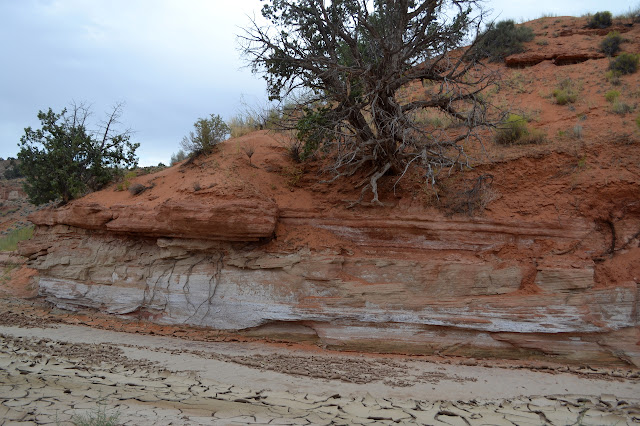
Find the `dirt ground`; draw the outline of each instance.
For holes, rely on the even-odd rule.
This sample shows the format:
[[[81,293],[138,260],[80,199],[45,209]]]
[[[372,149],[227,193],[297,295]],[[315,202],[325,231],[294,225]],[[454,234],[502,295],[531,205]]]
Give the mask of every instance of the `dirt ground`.
[[[116,416],[119,424],[429,424],[469,425],[582,424],[640,424],[640,371],[597,369],[582,366],[569,367],[550,364],[447,358],[333,352],[310,346],[261,341],[237,335],[207,332],[201,329],[163,326],[136,327],[136,323],[87,312],[75,315],[51,309],[42,300],[0,299],[0,416],[3,424],[72,424],[81,416]]]

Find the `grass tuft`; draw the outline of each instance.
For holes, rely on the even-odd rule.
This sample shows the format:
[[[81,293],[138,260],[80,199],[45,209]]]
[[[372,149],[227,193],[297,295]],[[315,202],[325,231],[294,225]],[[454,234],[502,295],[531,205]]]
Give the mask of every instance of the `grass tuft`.
[[[71,422],[76,426],[115,426],[119,425],[119,419],[120,413],[116,412],[113,414],[108,414],[105,405],[99,405],[99,407],[84,414],[76,415],[72,417]]]
[[[28,240],[33,236],[34,230],[34,226],[27,226],[12,231],[7,235],[0,239],[0,251],[13,251],[17,249],[18,242]]]
[[[538,130],[529,128],[527,120],[521,116],[516,114],[510,114],[499,128],[495,136],[495,142],[500,145],[514,145],[537,144],[542,143],[546,140],[544,133]]]

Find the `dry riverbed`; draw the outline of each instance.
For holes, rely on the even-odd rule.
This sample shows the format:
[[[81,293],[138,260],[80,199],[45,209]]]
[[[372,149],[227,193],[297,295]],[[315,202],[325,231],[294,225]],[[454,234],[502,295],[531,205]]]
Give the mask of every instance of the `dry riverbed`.
[[[462,360],[338,353],[305,347],[268,344],[263,342],[195,341],[176,337],[141,334],[70,324],[59,316],[34,315],[34,307],[3,303],[0,310],[0,418],[4,424],[73,424],[74,416],[104,414],[117,417],[119,424],[145,425],[166,424],[445,424],[453,425],[640,424],[640,377],[637,371],[596,369],[580,367],[539,367]]]

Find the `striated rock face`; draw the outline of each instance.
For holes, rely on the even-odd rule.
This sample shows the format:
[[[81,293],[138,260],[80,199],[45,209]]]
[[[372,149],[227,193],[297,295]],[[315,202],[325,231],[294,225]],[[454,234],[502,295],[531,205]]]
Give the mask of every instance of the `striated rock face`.
[[[211,216],[193,222],[204,238],[177,238],[152,236],[183,231],[188,221],[171,222],[165,211],[141,212],[157,218],[156,224],[137,219],[124,226],[123,211],[101,209],[96,206],[81,206],[33,219],[40,222],[35,238],[21,247],[21,254],[30,257],[30,266],[40,271],[40,293],[59,307],[70,309],[89,307],[117,314],[141,316],[160,323],[181,323],[224,329],[251,329],[253,334],[267,333],[270,325],[280,324],[280,335],[290,324],[290,334],[314,332],[324,345],[347,349],[512,357],[552,357],[560,360],[640,364],[638,302],[640,289],[631,279],[609,286],[598,283],[593,254],[606,252],[610,240],[590,222],[577,220],[551,223],[498,222],[486,220],[429,220],[417,217],[386,219],[349,216],[323,219],[303,212],[282,211],[278,222],[291,233],[325,233],[336,240],[329,249],[294,248],[288,251],[271,243],[219,241],[225,238],[250,239],[266,235],[268,227],[249,233],[242,222],[225,229],[215,224],[215,232],[203,228]],[[74,222],[73,209],[85,209],[86,222]],[[184,206],[180,213],[196,218],[196,211]]]
[[[115,205],[107,207],[95,202],[88,203],[79,201],[60,209],[52,210],[43,210],[32,215],[30,219],[34,224],[51,226],[61,224],[89,229],[150,236],[172,236],[229,241],[255,241],[261,238],[269,238],[273,235],[277,219],[278,208],[275,202],[257,199],[219,200],[205,205],[201,202],[185,200],[167,200],[158,206],[138,205]]]

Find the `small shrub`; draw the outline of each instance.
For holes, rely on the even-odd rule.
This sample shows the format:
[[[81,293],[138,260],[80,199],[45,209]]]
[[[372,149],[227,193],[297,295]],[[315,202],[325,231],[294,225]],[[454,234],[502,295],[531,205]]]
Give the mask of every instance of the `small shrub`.
[[[480,175],[469,188],[464,188],[451,194],[448,198],[446,205],[449,214],[464,214],[472,216],[478,211],[482,212],[488,204],[498,197],[492,186],[493,180],[493,175]]]
[[[587,160],[586,155],[582,155],[584,156],[581,156],[577,163],[577,168],[582,170],[586,169],[587,165]]]
[[[181,143],[182,148],[190,155],[197,156],[200,154],[207,154],[211,153],[215,146],[226,139],[226,135],[230,134],[230,130],[228,126],[219,115],[210,114],[210,118],[199,118],[194,124],[195,131],[191,131],[188,136],[184,137]]]
[[[601,11],[603,12],[598,12],[591,16],[589,18],[587,25],[589,28],[598,29],[606,28],[612,25],[612,16],[611,12],[607,11]]]
[[[287,166],[283,167],[281,173],[284,178],[285,176],[287,186],[291,189],[298,186],[302,177],[304,173],[304,170],[302,166]]]
[[[621,80],[620,79],[621,73],[617,71],[610,70],[605,73],[605,78],[606,78],[608,82],[615,86],[617,86],[621,84]]]
[[[187,157],[186,152],[185,154],[184,150],[180,149],[177,153],[173,154],[172,155],[170,161],[170,166],[172,166],[179,162],[180,162],[186,159]]]
[[[534,33],[532,28],[521,25],[517,26],[513,20],[502,21],[490,26],[479,36],[473,49],[473,55],[477,58],[487,58],[492,62],[498,62],[503,60],[507,56],[524,51],[523,42],[531,41],[534,37]]]
[[[569,103],[574,103],[577,99],[578,93],[574,83],[569,79],[565,79],[560,82],[559,87],[553,91],[552,95],[555,99],[557,104],[561,105],[565,105]]]
[[[621,20],[630,20],[630,24],[636,23],[640,23],[640,4],[633,9],[629,8],[627,12],[616,15],[615,18]]]
[[[600,50],[605,54],[610,57],[615,55],[620,49],[620,45],[623,40],[619,33],[615,31],[611,31],[600,44]]]
[[[201,186],[199,182],[197,181],[196,180],[193,184],[193,188],[195,192],[199,191],[201,190]]]
[[[615,101],[612,106],[612,110],[614,113],[623,115],[629,113],[633,111],[633,107],[625,103],[617,101]]]
[[[287,147],[287,153],[290,158],[296,163],[299,163],[303,161],[302,154],[302,142],[296,139],[294,139]]]
[[[249,163],[252,167],[251,159],[253,155],[255,152],[255,145],[246,143],[242,145],[242,149],[249,160]]]
[[[573,128],[573,136],[578,139],[582,139],[583,135],[583,127],[580,125],[575,125]]]
[[[325,142],[331,138],[330,123],[330,118],[329,116],[330,108],[326,107],[315,108],[315,109],[304,107],[303,114],[296,123],[296,138],[303,143],[299,154],[300,160],[305,160],[313,156],[316,152]]]
[[[121,423],[119,421],[120,414],[117,410],[114,414],[108,414],[106,407],[101,405],[97,408],[84,414],[78,415],[74,415],[71,420],[72,423],[77,426],[115,426]]]
[[[515,114],[510,114],[498,130],[495,136],[495,142],[500,145],[514,145],[535,144],[543,142],[545,138],[543,133],[534,129],[529,129],[526,119],[519,115]]]
[[[138,195],[143,192],[147,189],[147,187],[139,183],[135,183],[129,187],[129,191],[133,196]]]
[[[638,117],[637,116],[635,121],[638,128],[640,129],[640,114]]]
[[[640,54],[622,53],[613,60],[612,60],[608,69],[614,72],[617,72],[621,75],[631,74],[636,72],[638,68],[638,64],[640,60]]]
[[[605,97],[606,101],[610,103],[614,103],[618,98],[620,96],[620,92],[616,90],[610,90],[605,93]]]

